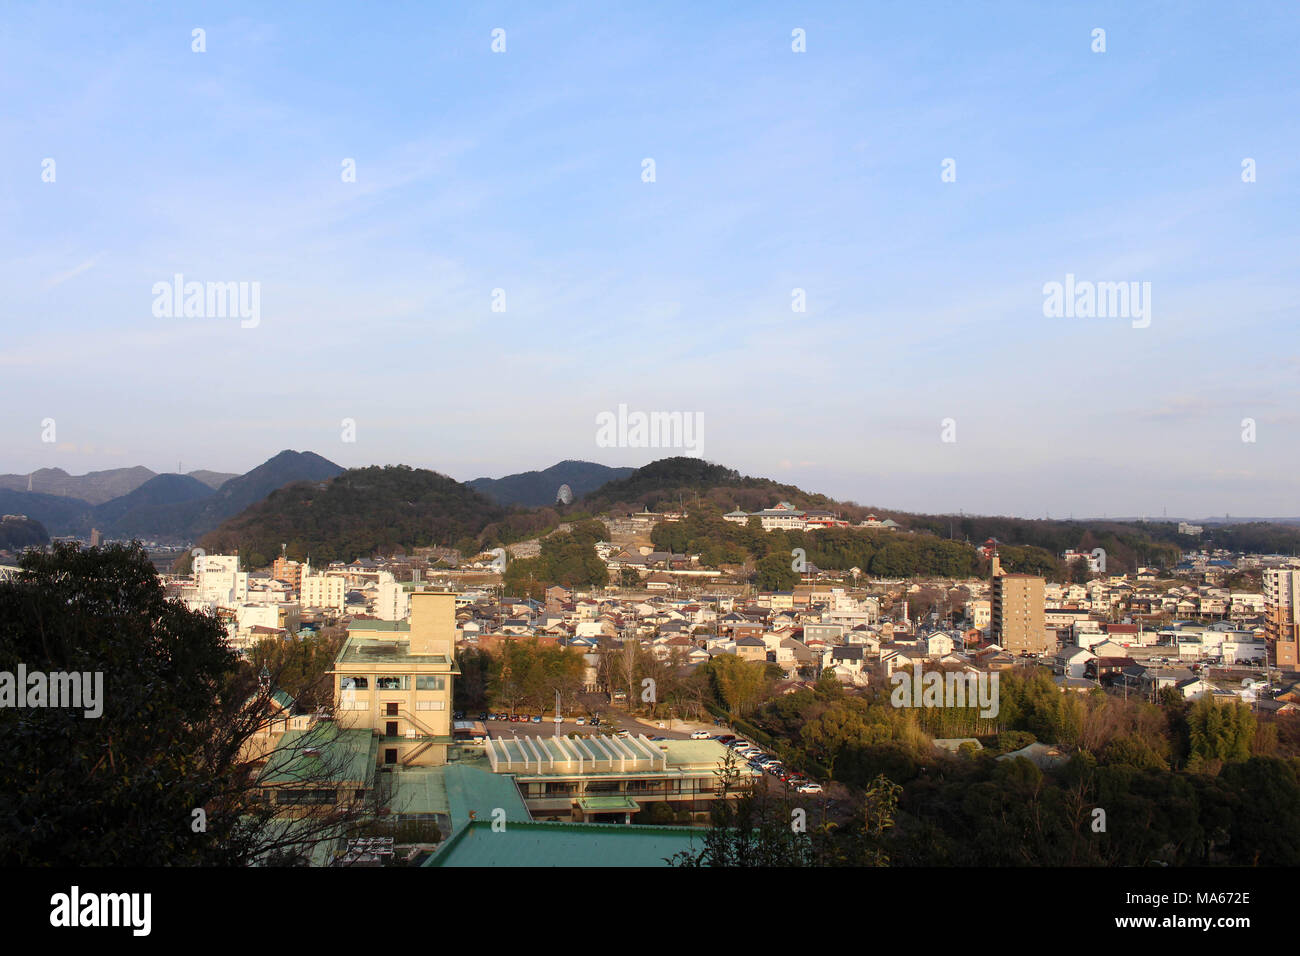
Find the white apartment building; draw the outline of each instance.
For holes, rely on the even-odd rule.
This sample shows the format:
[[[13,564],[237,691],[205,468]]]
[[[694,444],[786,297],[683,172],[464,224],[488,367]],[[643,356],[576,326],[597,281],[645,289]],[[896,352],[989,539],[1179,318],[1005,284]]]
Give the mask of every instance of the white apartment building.
[[[210,605],[230,607],[246,602],[248,598],[248,574],[239,570],[239,555],[201,555],[194,558],[194,573],[199,600]]]
[[[340,613],[344,611],[346,590],[344,578],[336,575],[320,574],[304,574],[301,581],[300,592],[300,603],[303,607],[334,610]]]
[[[380,620],[391,621],[398,621],[405,620],[410,615],[410,594],[402,584],[394,580],[391,575],[386,575],[379,583],[375,611],[376,615]]]

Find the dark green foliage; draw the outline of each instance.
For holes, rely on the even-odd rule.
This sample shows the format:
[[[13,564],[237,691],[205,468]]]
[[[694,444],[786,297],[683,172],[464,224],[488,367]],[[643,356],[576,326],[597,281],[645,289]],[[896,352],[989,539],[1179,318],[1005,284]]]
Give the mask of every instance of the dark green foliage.
[[[508,562],[504,578],[505,587],[513,595],[538,597],[547,587],[558,584],[568,587],[602,586],[608,582],[608,570],[592,546],[604,529],[600,522],[590,521],[577,523],[570,532],[557,532],[542,539],[540,543],[541,554],[535,558],[521,559]]]
[[[263,566],[279,553],[281,543],[288,544],[287,557],[322,564],[332,560],[348,561],[380,552],[389,554],[395,549],[451,543],[467,536],[476,537],[490,523],[505,519],[504,509],[460,483],[434,472],[400,465],[350,470],[327,482],[295,484],[277,491],[203,538],[201,544],[210,554],[239,550],[247,567]]]
[[[15,517],[0,520],[0,550],[18,552],[30,547],[38,547],[49,543],[49,535],[41,523],[32,519]]]
[[[0,708],[0,864],[66,866],[243,865],[268,854],[299,855],[350,818],[329,805],[296,821],[292,829],[259,796],[257,763],[250,761],[246,746],[266,725],[270,690],[260,690],[257,674],[227,648],[222,624],[169,599],[141,546],[86,549],[60,543],[50,554],[27,552],[15,579],[0,583],[0,671],[82,672],[102,675],[101,715],[87,718],[83,707]],[[301,777],[300,785],[309,790],[330,784],[340,765],[318,760],[319,775]],[[206,813],[206,828],[195,827],[195,809]],[[299,742],[304,746],[324,735],[308,732]]]

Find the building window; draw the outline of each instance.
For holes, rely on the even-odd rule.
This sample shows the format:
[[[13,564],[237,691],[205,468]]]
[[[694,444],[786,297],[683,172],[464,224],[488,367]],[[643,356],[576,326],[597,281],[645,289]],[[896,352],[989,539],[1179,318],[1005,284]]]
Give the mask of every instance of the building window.
[[[409,677],[405,675],[401,676],[382,676],[376,677],[376,685],[379,690],[409,690]]]
[[[417,701],[416,708],[419,711],[441,711],[445,710],[445,701]]]
[[[416,691],[441,691],[445,690],[445,678],[441,676],[427,676],[417,675],[416,680]]]
[[[357,690],[363,690],[368,689],[368,678],[362,676],[360,677],[344,677],[340,678],[340,688],[345,690],[350,688]]]

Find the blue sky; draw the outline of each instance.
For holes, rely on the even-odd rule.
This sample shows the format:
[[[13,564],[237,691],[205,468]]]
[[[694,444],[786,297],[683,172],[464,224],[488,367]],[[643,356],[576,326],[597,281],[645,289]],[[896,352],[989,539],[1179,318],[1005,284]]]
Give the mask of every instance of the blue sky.
[[[1,21],[0,270],[3,472],[58,466],[73,473],[129,465],[244,471],[284,448],[311,449],[345,466],[402,462],[466,478],[540,468],[566,457],[636,465],[671,452],[596,447],[596,415],[618,408],[702,414],[704,458],[863,503],[914,510],[1067,515],[1297,515],[1300,210],[1300,9],[1293,4],[1059,3],[532,5],[528,4],[6,5]],[[1125,318],[1044,318],[1042,286],[1070,273],[1084,280],[1151,282],[1151,326],[1137,329]],[[154,316],[152,286],[179,273],[188,280],[260,283],[260,321]],[[807,312],[791,312],[793,288],[806,289]],[[192,53],[192,29],[206,30],[206,53]],[[791,52],[792,29],[806,31],[806,53]],[[1242,159],[1255,159],[1257,181],[1242,183]],[[506,52],[491,52],[493,29],[506,30]],[[1242,419],[1255,419],[1257,441],[1242,442]],[[956,421],[956,442],[940,441],[943,419]],[[940,181],[945,158],[956,160],[956,182]],[[56,421],[57,441],[42,442],[44,419]],[[1106,52],[1091,50],[1096,27],[1106,30]],[[655,182],[642,182],[643,159],[655,160]],[[355,442],[343,442],[342,419],[355,420]],[[506,312],[490,310],[496,288],[505,290]],[[42,182],[44,159],[55,159],[55,182]]]

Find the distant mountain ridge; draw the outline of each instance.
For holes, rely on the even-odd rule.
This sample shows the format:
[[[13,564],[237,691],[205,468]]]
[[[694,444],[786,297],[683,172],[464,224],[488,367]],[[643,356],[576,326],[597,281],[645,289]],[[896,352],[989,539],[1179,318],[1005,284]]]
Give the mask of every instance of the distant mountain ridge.
[[[29,474],[0,474],[0,490],[27,492],[30,481],[31,492],[76,499],[91,505],[100,505],[130,493],[159,475],[145,466],[91,472],[81,475],[71,475],[60,468],[41,468]],[[196,469],[187,475],[214,490],[238,474]]]
[[[30,478],[31,492],[78,499],[92,505],[98,505],[129,493],[156,475],[153,471],[143,466],[92,472],[76,477],[59,468],[41,468],[28,475],[9,474],[0,475],[0,489],[27,492]]]
[[[515,505],[523,507],[547,507],[555,504],[560,486],[568,484],[575,500],[609,482],[632,474],[636,469],[629,467],[611,467],[595,463],[577,460],[565,460],[543,470],[508,475],[498,479],[482,477],[465,482],[471,487],[502,505]]]
[[[226,482],[234,478],[239,477],[238,473],[228,473],[205,470],[197,470],[187,473],[189,477],[193,478],[203,483],[213,489],[216,489]]]
[[[192,475],[167,474],[155,475],[145,468],[129,469],[132,479],[145,472],[148,477],[126,493],[97,504],[72,496],[26,490],[26,475],[22,477],[23,491],[0,485],[0,509],[4,513],[23,514],[39,522],[53,535],[74,535],[86,538],[93,527],[109,538],[139,538],[147,540],[192,541],[269,495],[273,490],[298,481],[319,481],[334,477],[344,469],[314,453],[285,450],[245,474],[229,478],[217,488]],[[46,487],[76,488],[75,481],[60,485],[47,475]],[[222,473],[202,472],[211,481]]]

